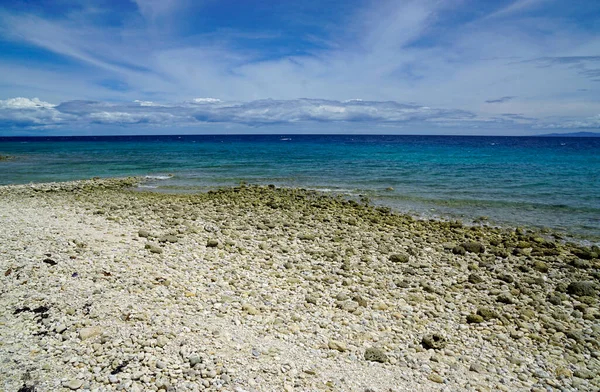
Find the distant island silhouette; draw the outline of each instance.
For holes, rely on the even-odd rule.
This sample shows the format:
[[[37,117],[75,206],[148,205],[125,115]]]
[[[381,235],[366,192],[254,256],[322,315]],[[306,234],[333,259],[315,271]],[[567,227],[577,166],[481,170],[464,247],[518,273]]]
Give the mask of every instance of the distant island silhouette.
[[[537,135],[540,137],[600,137],[600,133],[596,132],[576,132],[574,133],[556,133]]]

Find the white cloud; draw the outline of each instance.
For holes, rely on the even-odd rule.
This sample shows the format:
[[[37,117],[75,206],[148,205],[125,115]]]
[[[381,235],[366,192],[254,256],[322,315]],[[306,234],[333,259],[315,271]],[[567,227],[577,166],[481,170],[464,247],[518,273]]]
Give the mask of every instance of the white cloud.
[[[28,99],[28,98],[17,97],[0,101],[0,125],[3,127],[16,127],[20,128],[35,127],[43,127],[59,125],[68,119],[69,115],[64,115],[55,109],[55,105],[42,101],[37,98]]]
[[[42,101],[37,98],[30,99],[21,97],[16,97],[18,98],[13,98],[4,100],[0,100],[0,109],[34,109],[38,108],[49,109],[53,108],[57,106],[47,102]]]
[[[151,101],[135,100],[133,102],[138,104],[141,106],[149,107],[153,107],[162,106],[162,105]]]
[[[201,104],[210,103],[218,103],[222,101],[220,99],[212,98],[195,98],[194,97],[193,102]]]

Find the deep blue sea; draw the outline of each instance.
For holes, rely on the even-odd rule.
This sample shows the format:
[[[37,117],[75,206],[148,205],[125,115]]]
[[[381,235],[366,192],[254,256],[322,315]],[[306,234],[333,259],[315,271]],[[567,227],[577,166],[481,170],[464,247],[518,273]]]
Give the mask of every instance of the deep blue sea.
[[[556,231],[587,238],[595,242],[600,241],[600,138],[524,137],[388,136],[293,135],[289,136],[260,135],[229,136],[138,136],[102,137],[0,138],[0,154],[15,156],[12,160],[0,162],[0,184],[13,184],[134,175],[149,176],[144,188],[158,191],[191,192],[241,183],[300,187],[356,197],[360,195],[370,198],[374,203],[388,205],[400,211],[426,217],[458,218],[468,223],[482,216],[487,217],[487,224],[550,228]]]

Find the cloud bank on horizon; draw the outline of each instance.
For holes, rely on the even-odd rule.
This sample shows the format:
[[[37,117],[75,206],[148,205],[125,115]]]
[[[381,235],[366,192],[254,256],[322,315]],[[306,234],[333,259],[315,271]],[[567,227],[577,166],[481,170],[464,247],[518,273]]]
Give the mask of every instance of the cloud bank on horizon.
[[[433,1],[311,0],[300,2],[213,0],[60,1],[56,2],[18,0],[0,6],[0,127],[0,136],[27,134],[51,135],[89,133],[270,132],[324,132],[474,134],[538,134],[546,131],[600,130],[600,2],[589,0],[568,4],[559,0],[504,0],[493,2],[474,0]]]

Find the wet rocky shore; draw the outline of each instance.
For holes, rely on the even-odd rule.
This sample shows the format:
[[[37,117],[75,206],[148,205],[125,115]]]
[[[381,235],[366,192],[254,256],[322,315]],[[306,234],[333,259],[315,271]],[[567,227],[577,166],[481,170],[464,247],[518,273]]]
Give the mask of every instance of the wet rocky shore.
[[[0,389],[8,391],[52,391],[56,390],[123,391],[170,390],[276,391],[533,390],[598,390],[600,383],[600,310],[598,305],[600,249],[567,242],[548,233],[419,219],[356,201],[326,196],[312,191],[261,186],[242,186],[199,194],[178,195],[136,191],[137,177],[0,187]]]

